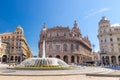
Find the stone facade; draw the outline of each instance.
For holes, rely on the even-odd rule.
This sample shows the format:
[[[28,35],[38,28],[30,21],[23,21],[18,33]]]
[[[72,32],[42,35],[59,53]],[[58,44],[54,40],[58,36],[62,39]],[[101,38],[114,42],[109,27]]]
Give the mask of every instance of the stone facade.
[[[6,53],[7,44],[1,42],[1,37],[0,39],[0,62],[2,62],[2,56],[7,54]]]
[[[100,64],[100,52],[98,51],[94,52],[93,51],[94,57],[94,61],[96,66],[99,66]]]
[[[31,51],[28,46],[28,45],[24,36],[24,32],[22,27],[20,26],[18,26],[15,30],[14,32],[7,32],[0,34],[1,40],[3,44],[4,42],[7,46],[6,49],[6,53],[3,55],[2,53],[2,59],[0,60],[4,63],[11,62],[18,62],[18,63],[22,61],[27,58],[32,57],[32,55]]]
[[[100,48],[101,62],[103,65],[120,65],[120,24],[116,24],[112,25],[110,24],[110,20],[109,20],[104,17],[102,17],[101,21],[100,19],[98,26],[99,24],[98,36]]]
[[[42,55],[42,49],[43,47],[42,48],[43,40],[47,41],[46,42],[46,57],[56,57],[61,59],[70,64],[71,63],[86,63],[88,61],[92,61],[93,57],[92,52],[91,44],[88,38],[89,37],[85,37],[83,38],[77,23],[76,22],[75,20],[74,27],[72,29],[68,29],[70,28],[68,27],[57,26],[52,28],[47,29],[45,23],[44,25],[42,31],[41,29],[40,37],[39,46],[38,44],[39,50],[39,57],[43,56]]]

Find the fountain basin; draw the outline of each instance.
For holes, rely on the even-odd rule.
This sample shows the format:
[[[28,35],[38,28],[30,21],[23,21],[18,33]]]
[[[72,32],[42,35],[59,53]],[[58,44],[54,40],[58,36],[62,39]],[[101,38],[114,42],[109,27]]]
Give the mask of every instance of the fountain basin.
[[[25,60],[18,65],[14,67],[16,68],[14,69],[29,69],[32,70],[30,69],[37,70],[52,70],[56,69],[54,70],[59,69],[69,69],[69,65],[63,61],[57,58],[29,58]]]

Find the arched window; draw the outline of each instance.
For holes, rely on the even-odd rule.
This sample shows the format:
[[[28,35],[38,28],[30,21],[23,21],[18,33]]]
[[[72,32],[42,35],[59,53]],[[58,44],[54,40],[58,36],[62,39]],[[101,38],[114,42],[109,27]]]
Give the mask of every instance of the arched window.
[[[67,51],[67,44],[64,44],[63,47],[63,51]]]
[[[49,50],[52,50],[52,44],[50,42],[49,46]]]
[[[60,59],[60,56],[58,55],[55,57]]]
[[[52,34],[50,34],[50,39],[52,36]]]
[[[66,36],[66,33],[64,33],[64,36]]]
[[[63,58],[63,59],[67,64],[68,62],[68,56],[66,54]]]
[[[19,34],[19,32],[16,33]]]
[[[60,51],[60,45],[56,45],[56,51]]]
[[[7,62],[7,57],[8,56],[4,55],[2,57],[2,62],[5,63]]]
[[[77,43],[76,45],[76,49],[78,52],[79,49],[79,45]]]
[[[57,38],[59,36],[58,32],[57,34]]]
[[[72,54],[71,59],[71,63],[74,63],[74,56]]]
[[[13,56],[12,55],[10,60],[12,61],[13,60]]]

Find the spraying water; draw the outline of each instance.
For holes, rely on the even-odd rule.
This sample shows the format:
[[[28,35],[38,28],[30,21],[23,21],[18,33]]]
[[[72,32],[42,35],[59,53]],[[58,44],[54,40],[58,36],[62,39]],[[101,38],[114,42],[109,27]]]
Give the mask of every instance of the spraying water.
[[[45,40],[43,40],[43,53],[42,58],[45,58]]]
[[[45,40],[43,40],[43,51],[42,58],[29,58],[25,60],[15,67],[17,68],[21,69],[19,68],[23,69],[21,68],[28,69],[51,69],[49,70],[54,69],[60,69],[67,68],[70,66],[68,64],[61,60],[57,58],[45,58]]]

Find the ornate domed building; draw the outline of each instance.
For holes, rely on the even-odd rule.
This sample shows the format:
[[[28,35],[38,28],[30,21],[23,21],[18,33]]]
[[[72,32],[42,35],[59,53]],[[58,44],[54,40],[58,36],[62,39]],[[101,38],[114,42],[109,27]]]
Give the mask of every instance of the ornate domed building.
[[[83,38],[77,23],[76,22],[75,20],[74,25],[72,29],[68,29],[70,28],[68,27],[57,26],[52,28],[47,29],[46,25],[44,24],[42,31],[41,29],[40,37],[39,46],[38,44],[39,50],[39,57],[43,56],[42,55],[42,52],[43,48],[42,50],[43,40],[47,41],[46,42],[46,46],[45,44],[46,48],[45,49],[46,57],[56,57],[61,59],[70,64],[71,63],[86,63],[87,61],[91,61],[93,57],[92,52],[91,44],[88,38],[89,37],[85,37]]]
[[[101,64],[104,65],[120,65],[120,24],[111,24],[110,20],[108,18],[107,20],[105,16],[104,15],[100,21],[99,20],[98,27],[99,27],[98,32],[98,37],[99,41],[100,51]]]
[[[14,32],[9,32],[1,33],[0,35],[2,43],[8,44],[7,45],[7,46],[4,54],[2,54],[1,61],[1,62],[6,63],[11,62],[15,62],[19,63],[25,59],[31,57],[32,55],[32,53],[28,45],[24,35],[24,31],[22,27],[20,25],[18,26],[17,27]]]

